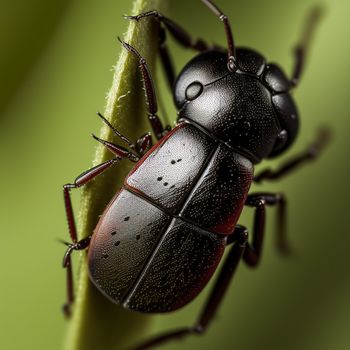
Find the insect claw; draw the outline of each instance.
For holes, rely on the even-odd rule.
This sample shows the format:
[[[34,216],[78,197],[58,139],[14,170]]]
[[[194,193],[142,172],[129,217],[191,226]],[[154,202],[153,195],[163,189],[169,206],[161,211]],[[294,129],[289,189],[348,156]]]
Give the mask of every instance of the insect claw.
[[[125,43],[119,36],[117,38],[120,43],[124,46],[126,45],[126,41]]]
[[[134,20],[138,21],[139,20],[138,16],[127,15],[123,15],[123,18],[129,20]]]
[[[135,55],[136,56],[141,60],[143,60],[143,59],[137,50],[132,46],[126,42],[124,41],[118,36],[118,39],[124,48]]]
[[[60,238],[56,238],[56,241],[65,245],[68,246],[70,245],[70,243]]]
[[[94,134],[92,133],[91,135],[93,138],[101,143],[103,143],[103,140],[102,140]]]
[[[64,315],[68,320],[71,316],[71,305],[68,303],[64,303],[66,304],[62,305],[62,310],[64,314]]]

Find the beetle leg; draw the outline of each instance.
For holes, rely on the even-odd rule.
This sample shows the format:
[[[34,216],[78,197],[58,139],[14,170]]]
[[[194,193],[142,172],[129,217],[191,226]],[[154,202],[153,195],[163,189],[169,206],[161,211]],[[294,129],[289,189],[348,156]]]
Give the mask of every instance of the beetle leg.
[[[63,306],[63,310],[64,314],[67,318],[71,316],[71,306],[74,301],[74,289],[73,276],[71,259],[71,255],[74,250],[82,250],[87,249],[90,243],[91,237],[88,237],[83,239],[78,242],[72,244],[68,244],[67,243],[68,247],[63,259],[63,267],[66,268],[67,274],[67,302]]]
[[[143,135],[136,141],[135,149],[137,153],[141,156],[142,156],[149,150],[152,145],[152,138],[151,133],[147,133]]]
[[[159,37],[159,52],[161,60],[167,79],[170,89],[173,89],[174,84],[175,80],[175,74],[174,67],[171,56],[168,50],[166,43],[166,30],[168,30],[175,40],[181,45],[186,48],[194,49],[195,50],[201,52],[211,49],[222,51],[226,49],[218,45],[209,46],[202,38],[193,39],[186,30],[168,18],[157,11],[153,10],[133,16],[129,16],[125,15],[124,18],[131,20],[139,21],[140,19],[149,17],[153,17],[160,22]]]
[[[132,53],[135,57],[139,59],[141,73],[144,86],[146,94],[147,105],[149,114],[148,115],[149,120],[155,136],[159,140],[172,129],[169,125],[164,128],[157,114],[158,109],[156,96],[152,78],[146,61],[135,48],[118,38],[121,43],[125,49]]]
[[[161,26],[160,25],[159,32],[159,43],[158,45],[159,49],[159,53],[164,71],[166,76],[169,87],[172,92],[173,88],[176,79],[174,65],[166,43],[166,33],[165,29]]]
[[[244,252],[247,242],[248,236],[248,232],[245,227],[237,225],[233,234],[234,239],[228,243],[235,242],[228,254],[224,262],[217,279],[205,305],[201,312],[197,322],[193,327],[186,327],[166,333],[160,336],[156,337],[133,348],[133,350],[149,349],[174,339],[178,339],[191,334],[203,334],[212,320],[226,292],[231,281],[233,280],[234,274]]]
[[[315,6],[310,12],[307,20],[305,24],[304,30],[299,42],[294,48],[295,62],[291,80],[291,82],[294,87],[298,85],[303,69],[305,65],[305,58],[313,35],[316,27],[320,19],[323,14],[323,8],[320,6]]]
[[[160,57],[162,64],[167,80],[170,89],[172,90],[176,78],[175,74],[174,65],[170,53],[166,44],[166,31],[164,27],[160,24],[159,31],[159,35],[158,48]],[[127,19],[139,21],[138,20],[144,17],[152,16],[152,15],[162,23],[161,18],[165,17],[161,15],[159,16],[155,15],[156,11],[149,11],[151,12],[144,13],[137,16],[123,16]]]
[[[123,141],[132,149],[136,148],[135,147],[135,146],[127,137],[122,134],[100,113],[98,111],[97,114],[102,120],[113,132],[116,135]]]
[[[119,132],[102,114],[98,112],[97,114],[108,127],[123,141],[128,145],[131,150],[135,150],[135,151],[140,157],[144,155],[147,150],[152,146],[152,137],[150,132],[146,133],[139,138],[136,142],[137,143],[132,143],[129,139]],[[93,136],[93,137],[99,141],[98,137]],[[120,146],[112,145],[115,147],[121,148]],[[110,149],[112,152],[116,154],[112,149]],[[135,160],[137,160],[136,157]]]
[[[255,266],[259,264],[261,256],[265,230],[266,208],[267,205],[277,205],[278,210],[277,217],[277,246],[280,252],[285,254],[289,252],[289,250],[286,238],[286,211],[287,203],[283,194],[260,193],[249,194],[245,204],[256,208],[254,219],[253,239],[252,246],[248,245],[244,253],[243,258],[246,263],[251,266]]]
[[[300,154],[292,158],[283,164],[278,169],[274,171],[271,169],[266,169],[257,174],[254,178],[254,182],[259,183],[264,180],[273,180],[278,179],[288,174],[297,168],[301,165],[317,158],[328,142],[330,138],[330,133],[328,129],[324,128],[319,131],[316,141],[306,148],[307,149]]]
[[[117,160],[118,158],[122,159],[127,158],[133,162],[137,162],[139,159],[139,157],[131,151],[128,150],[120,146],[110,142],[103,140],[96,136],[97,135],[92,134],[92,137],[96,140],[102,144],[110,151],[117,156]]]
[[[76,228],[72,206],[70,195],[70,190],[73,188],[78,188],[82,186],[103,172],[110,167],[117,161],[120,159],[116,158],[104,162],[90,169],[78,176],[75,180],[73,184],[68,183],[63,186],[64,201],[65,205],[66,214],[70,236],[73,243],[77,243],[77,233]]]
[[[153,17],[159,21],[160,23],[164,24],[165,27],[179,44],[186,48],[190,48],[200,52],[206,50],[210,48],[206,42],[202,39],[193,39],[186,30],[176,23],[162,14],[155,10],[150,11],[133,16],[124,16],[126,19],[139,21],[141,19],[147,17]]]
[[[63,267],[67,269],[67,302],[63,305],[63,310],[66,316],[70,316],[70,307],[74,300],[72,271],[71,254],[74,250],[81,250],[87,248],[90,241],[90,237],[78,241],[77,237],[77,233],[73,210],[71,198],[70,194],[70,190],[74,188],[78,188],[84,185],[105,171],[118,161],[128,156],[120,154],[120,158],[115,158],[104,162],[84,172],[78,176],[72,184],[70,183],[64,185],[63,188],[64,201],[66,214],[70,236],[73,243],[71,244],[68,243],[68,248],[65,254],[63,262]],[[108,143],[107,147],[111,145],[115,147],[115,145]]]

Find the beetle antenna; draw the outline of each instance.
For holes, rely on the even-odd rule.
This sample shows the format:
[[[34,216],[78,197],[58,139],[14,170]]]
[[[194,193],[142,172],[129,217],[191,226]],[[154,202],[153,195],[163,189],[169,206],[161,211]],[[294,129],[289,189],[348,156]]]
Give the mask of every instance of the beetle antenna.
[[[210,0],[201,0],[224,24],[227,42],[228,56],[228,61],[227,66],[230,71],[233,72],[237,70],[236,57],[236,49],[230,24],[228,17]]]

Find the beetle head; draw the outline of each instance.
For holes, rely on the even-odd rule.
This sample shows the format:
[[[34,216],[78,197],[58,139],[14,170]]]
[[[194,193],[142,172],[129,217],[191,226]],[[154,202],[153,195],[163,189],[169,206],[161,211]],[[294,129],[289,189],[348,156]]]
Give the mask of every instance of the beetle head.
[[[288,92],[291,87],[291,83],[277,65],[271,64],[266,64],[265,59],[258,53],[252,50],[243,48],[236,48],[236,59],[237,69],[233,72],[227,68],[227,54],[223,51],[208,51],[197,56],[186,65],[180,74],[174,86],[174,99],[179,111],[179,118],[195,122],[222,141],[248,155],[255,163],[263,158],[270,157],[280,154],[289,147],[296,137],[298,126],[297,112],[293,101]]]

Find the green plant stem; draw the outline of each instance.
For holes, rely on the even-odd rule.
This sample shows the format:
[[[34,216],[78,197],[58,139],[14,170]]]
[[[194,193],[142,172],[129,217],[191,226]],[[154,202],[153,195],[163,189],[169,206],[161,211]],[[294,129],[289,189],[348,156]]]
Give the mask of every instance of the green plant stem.
[[[80,266],[78,279],[75,290],[76,298],[72,318],[69,323],[64,346],[64,350],[121,349],[127,345],[135,342],[147,325],[149,316],[133,313],[125,310],[107,300],[91,283],[88,276],[86,260],[86,252],[81,252],[79,258]],[[106,108],[104,114],[108,120],[130,139],[134,140],[149,129],[148,121],[146,115],[146,107],[137,60],[125,50],[122,50],[115,69],[112,87],[108,93]],[[105,207],[122,184],[124,178],[132,166],[129,161],[125,160],[116,164],[113,168],[86,185],[83,190],[79,218],[79,239],[91,235]],[[157,52],[157,26],[154,20],[146,19],[139,22],[130,21],[124,40],[137,48],[147,60],[153,72]],[[137,14],[154,8],[164,12],[167,1],[163,0],[135,0],[131,14]],[[111,157],[110,151],[98,143],[93,165],[96,165]],[[114,142],[120,142],[107,126],[103,125],[100,134],[100,138]],[[120,45],[117,41],[110,45]]]

